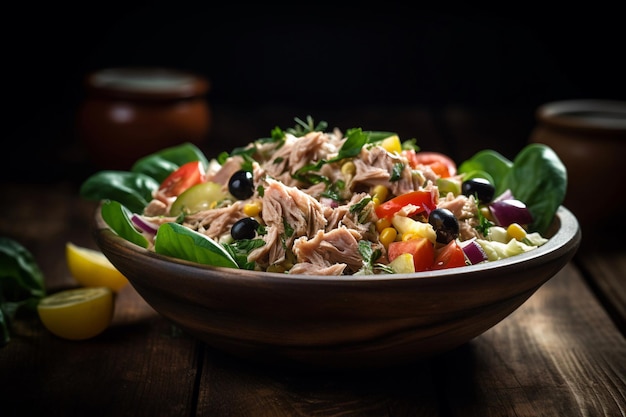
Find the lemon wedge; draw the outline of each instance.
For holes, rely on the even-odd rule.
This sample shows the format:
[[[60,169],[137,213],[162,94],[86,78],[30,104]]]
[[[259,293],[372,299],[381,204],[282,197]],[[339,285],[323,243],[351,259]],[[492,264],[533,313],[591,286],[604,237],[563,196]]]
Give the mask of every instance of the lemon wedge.
[[[128,284],[128,279],[120,272],[115,267],[106,257],[102,252],[88,248],[78,246],[70,242],[66,243],[66,257],[68,268],[71,274],[78,283],[85,287],[94,287],[105,286],[117,292]]]
[[[37,307],[39,317],[44,326],[52,333],[61,338],[72,340],[82,340],[91,338],[103,332],[111,323],[114,311],[114,293],[109,287],[84,287],[75,289],[65,290],[42,298]]]

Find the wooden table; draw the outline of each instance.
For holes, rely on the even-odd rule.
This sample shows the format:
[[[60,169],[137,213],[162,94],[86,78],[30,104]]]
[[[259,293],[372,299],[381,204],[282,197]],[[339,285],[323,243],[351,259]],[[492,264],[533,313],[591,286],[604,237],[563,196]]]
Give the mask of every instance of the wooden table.
[[[36,317],[17,320],[9,344],[0,350],[0,415],[5,417],[33,415],[60,416],[451,416],[626,416],[626,252],[623,248],[580,251],[574,260],[542,287],[524,305],[499,324],[460,348],[396,369],[375,372],[315,374],[259,367],[214,351],[178,329],[148,306],[130,285],[118,294],[113,325],[98,337],[82,342],[63,341],[47,332]],[[65,242],[96,248],[88,228],[94,205],[79,199],[76,184],[63,182],[50,184],[2,184],[1,191],[6,201],[0,208],[0,235],[14,237],[33,253],[43,272],[49,292],[76,285],[65,266]]]

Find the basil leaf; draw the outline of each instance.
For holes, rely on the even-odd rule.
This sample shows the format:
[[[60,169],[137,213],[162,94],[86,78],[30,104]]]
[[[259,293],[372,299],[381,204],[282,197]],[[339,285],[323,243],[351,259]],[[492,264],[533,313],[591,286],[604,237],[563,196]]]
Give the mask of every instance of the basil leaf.
[[[249,239],[237,240],[227,245],[224,245],[225,248],[237,263],[240,269],[253,270],[256,264],[255,262],[248,262],[248,256],[250,252],[259,247],[265,245],[265,241],[258,239]]]
[[[554,151],[548,145],[537,143],[531,143],[521,150],[514,160],[513,167],[503,182],[503,187],[511,190],[516,199],[523,201],[533,216],[534,221],[529,226],[530,231],[537,231],[541,234],[545,233],[558,209],[565,197],[567,186],[567,171],[565,166]]]
[[[381,142],[385,139],[398,134],[393,132],[377,131],[364,131],[364,133],[367,137],[367,143],[376,143]],[[407,144],[407,146],[412,147],[410,140],[402,144]],[[412,142],[414,143],[417,139],[413,139]]]
[[[132,214],[128,209],[116,201],[107,200],[103,202],[101,209],[101,214],[104,220],[115,233],[127,240],[144,248],[148,248],[149,244],[148,240],[135,228],[130,217]]]
[[[43,274],[31,253],[18,242],[10,238],[0,237],[0,347],[4,346],[10,341],[11,325],[18,311],[23,310],[32,313],[36,312],[36,307],[40,299],[46,295]]]
[[[347,131],[347,138],[340,149],[337,156],[327,162],[336,162],[346,158],[357,156],[361,151],[362,147],[368,142],[368,135],[362,132],[361,128],[355,128]]]
[[[143,174],[124,171],[100,171],[87,178],[82,184],[79,192],[82,197],[89,200],[99,201],[108,199],[117,201],[135,213],[141,213],[145,207],[152,198],[152,193],[158,189],[159,183],[151,177]]]
[[[206,169],[208,165],[208,160],[202,151],[195,145],[191,143],[183,143],[183,144],[167,148],[139,159],[131,168],[131,172],[140,173],[154,178],[159,184],[168,177],[167,176],[181,166],[188,162],[197,161],[201,161]]]
[[[165,223],[160,226],[155,238],[155,252],[165,255],[193,262],[210,265],[223,267],[238,268],[238,264],[223,246],[204,235],[188,228],[177,223]]]

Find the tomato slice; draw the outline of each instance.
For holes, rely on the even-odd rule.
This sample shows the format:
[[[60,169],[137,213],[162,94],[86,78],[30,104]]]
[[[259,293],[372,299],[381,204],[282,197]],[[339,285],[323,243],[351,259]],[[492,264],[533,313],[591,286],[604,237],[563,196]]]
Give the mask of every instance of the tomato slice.
[[[390,262],[403,253],[410,253],[413,257],[413,261],[416,272],[428,270],[433,263],[435,253],[433,244],[426,238],[420,238],[422,237],[401,241],[395,241],[390,243],[388,247],[388,251],[387,255]]]
[[[435,259],[430,269],[435,270],[465,266],[466,264],[465,256],[463,250],[456,240],[452,240],[443,247],[436,251]]]
[[[408,160],[412,168],[417,168],[421,165],[427,165],[439,176],[445,178],[456,175],[457,171],[457,167],[455,162],[451,158],[444,154],[436,152],[429,152],[423,151],[417,152],[413,150],[403,150],[403,154]]]
[[[168,197],[172,197],[177,196],[192,186],[204,182],[206,179],[206,171],[201,161],[192,161],[181,166],[167,177],[161,184],[159,188],[159,194]]]
[[[397,196],[375,207],[375,212],[378,218],[390,218],[402,208],[408,205],[414,206],[413,210],[406,215],[410,216],[424,211],[428,214],[437,207],[437,200],[438,196],[431,190],[418,190]]]

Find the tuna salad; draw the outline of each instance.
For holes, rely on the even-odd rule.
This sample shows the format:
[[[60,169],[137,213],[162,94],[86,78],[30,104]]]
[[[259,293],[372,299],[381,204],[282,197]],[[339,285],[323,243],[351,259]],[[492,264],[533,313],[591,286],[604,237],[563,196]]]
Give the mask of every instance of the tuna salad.
[[[204,263],[212,263],[216,253],[230,259],[214,265],[293,274],[336,275],[406,273],[457,267],[493,261],[532,250],[548,241],[543,235],[563,197],[557,198],[546,212],[538,212],[517,193],[515,179],[496,178],[489,170],[491,158],[504,164],[506,177],[513,177],[518,159],[510,161],[494,151],[483,152],[460,166],[442,153],[420,151],[413,140],[402,141],[394,132],[364,132],[361,128],[326,131],[324,124],[316,125],[296,119],[299,124],[292,129],[275,128],[269,138],[259,139],[209,161],[190,143],[138,161],[130,174],[135,185],[143,180],[144,203],[131,205],[127,195],[103,193],[98,184],[122,174],[111,171],[96,174],[86,181],[81,190],[84,197],[118,203],[118,210],[134,227],[132,240],[152,250],[173,256],[187,257],[174,248],[182,244],[170,242],[183,234],[213,251]],[[523,150],[553,161],[556,156],[544,145]],[[130,234],[114,226],[115,209],[103,207],[103,216],[118,234]],[[172,162],[171,168],[158,174],[148,169],[155,160]],[[191,148],[199,158],[172,156]],[[557,165],[559,174],[565,182],[565,169]],[[539,223],[536,218],[547,216],[549,220]],[[202,256],[195,255],[191,260],[202,262]]]

